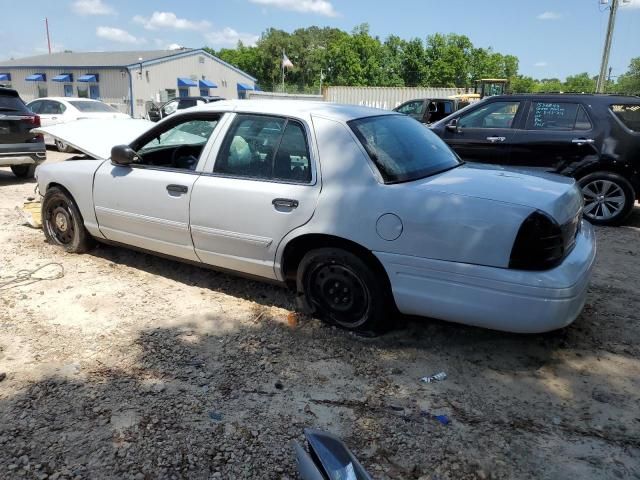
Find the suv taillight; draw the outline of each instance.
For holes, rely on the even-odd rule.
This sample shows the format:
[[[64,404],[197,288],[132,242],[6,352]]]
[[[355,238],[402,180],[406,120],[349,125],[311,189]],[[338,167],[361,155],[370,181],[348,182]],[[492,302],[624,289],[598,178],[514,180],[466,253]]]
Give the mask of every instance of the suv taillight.
[[[39,115],[30,115],[22,117],[22,120],[27,123],[33,128],[36,128],[41,126],[41,121]]]
[[[562,230],[557,222],[542,212],[536,211],[529,216],[522,224],[517,234],[511,254],[509,268],[524,270],[547,270],[559,265],[564,257],[565,251],[565,244]]]

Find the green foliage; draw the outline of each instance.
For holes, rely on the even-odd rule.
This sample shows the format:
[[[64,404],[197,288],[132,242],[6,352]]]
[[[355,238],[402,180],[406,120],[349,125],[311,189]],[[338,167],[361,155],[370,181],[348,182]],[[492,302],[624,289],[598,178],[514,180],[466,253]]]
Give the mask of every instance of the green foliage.
[[[475,47],[466,35],[436,33],[424,39],[416,38],[405,40],[393,34],[383,41],[370,35],[368,24],[361,24],[350,33],[335,28],[314,26],[298,29],[291,33],[272,28],[266,30],[255,46],[246,46],[240,43],[233,49],[228,48],[217,51],[207,48],[210,53],[256,77],[264,90],[281,89],[281,63],[283,49],[294,64],[294,68],[286,71],[286,87],[287,91],[319,92],[321,71],[324,85],[367,86],[400,86],[473,87],[476,80],[483,78],[509,78],[509,90],[515,93],[558,92],[594,92],[597,77],[591,77],[586,72],[570,76],[563,82],[557,78],[535,79],[518,74],[518,57],[511,55],[505,55],[488,48]],[[609,82],[606,87],[609,92],[640,94],[640,57],[631,60],[628,72],[620,76],[616,82]]]

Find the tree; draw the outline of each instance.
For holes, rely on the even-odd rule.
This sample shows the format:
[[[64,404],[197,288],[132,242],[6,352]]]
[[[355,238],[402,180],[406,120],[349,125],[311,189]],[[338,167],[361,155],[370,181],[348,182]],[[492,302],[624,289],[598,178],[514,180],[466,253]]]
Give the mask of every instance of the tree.
[[[568,92],[585,93],[591,93],[595,92],[596,86],[596,80],[590,77],[587,72],[585,72],[572,76],[568,76],[564,84],[564,91]]]
[[[620,93],[640,95],[640,57],[636,57],[631,60],[628,71],[619,77],[616,85],[615,86],[615,90]]]
[[[511,92],[516,93],[530,93],[535,91],[538,82],[531,77],[518,75],[511,78],[509,86]]]

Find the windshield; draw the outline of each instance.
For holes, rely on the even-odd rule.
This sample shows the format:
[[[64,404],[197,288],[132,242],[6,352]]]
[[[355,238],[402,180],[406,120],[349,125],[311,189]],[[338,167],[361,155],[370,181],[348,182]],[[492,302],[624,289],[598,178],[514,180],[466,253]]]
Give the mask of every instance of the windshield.
[[[348,122],[354,132],[377,167],[386,183],[395,183],[415,180],[459,166],[461,162],[448,146],[437,136],[426,127],[414,119],[403,115],[384,115],[376,117],[369,117]]]
[[[97,101],[70,101],[69,103],[76,108],[82,112],[96,113],[100,112],[113,113],[118,113],[118,111],[112,107],[104,103]]]

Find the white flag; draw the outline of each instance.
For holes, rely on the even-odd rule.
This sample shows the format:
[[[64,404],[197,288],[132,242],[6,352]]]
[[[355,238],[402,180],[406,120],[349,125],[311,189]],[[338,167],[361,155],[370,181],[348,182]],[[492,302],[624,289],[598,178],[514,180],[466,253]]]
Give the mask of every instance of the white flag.
[[[283,51],[282,67],[285,68],[293,68],[294,66],[293,64]]]

